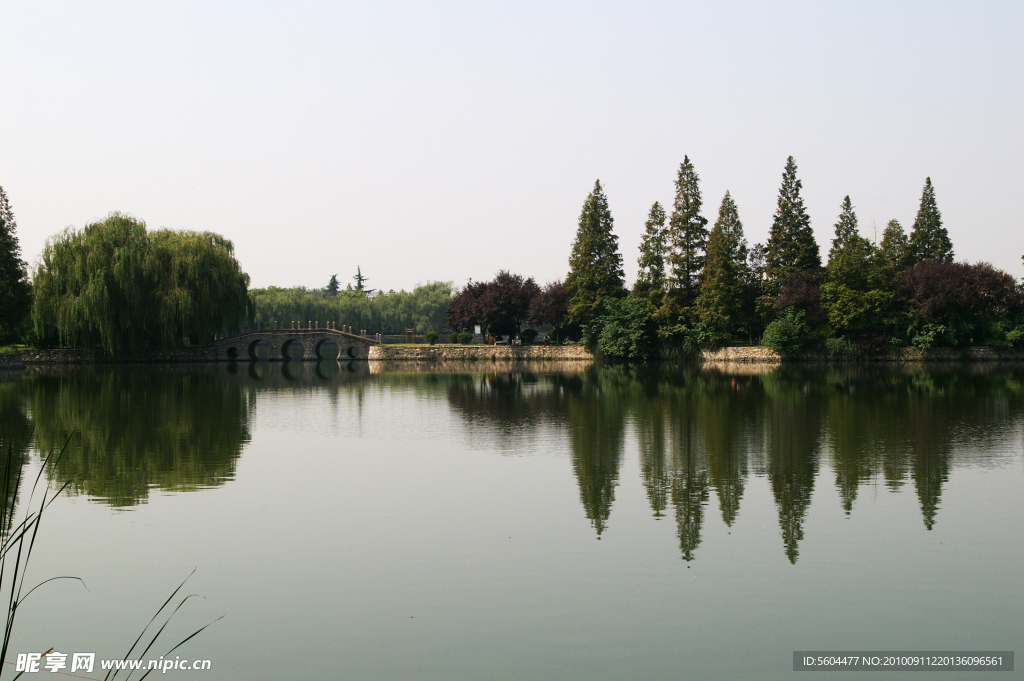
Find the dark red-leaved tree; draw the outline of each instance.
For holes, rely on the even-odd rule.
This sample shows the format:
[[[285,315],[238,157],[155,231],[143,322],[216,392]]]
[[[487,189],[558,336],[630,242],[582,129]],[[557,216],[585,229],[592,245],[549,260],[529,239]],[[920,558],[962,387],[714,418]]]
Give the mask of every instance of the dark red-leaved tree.
[[[801,271],[790,274],[784,279],[784,283],[774,304],[775,311],[780,313],[791,306],[804,311],[806,321],[813,325],[822,323],[826,317],[824,310],[820,304],[819,289],[819,275],[813,271]]]
[[[907,270],[900,280],[899,291],[901,300],[909,302],[923,319],[934,320],[957,316],[1000,315],[1015,311],[1020,307],[1020,298],[1014,278],[1006,272],[998,270],[988,263],[950,263],[937,260],[930,260],[918,263]]]
[[[510,335],[518,333],[527,320],[531,302],[540,290],[534,279],[504,271],[499,271],[494,280],[488,283],[481,299],[481,308],[483,312],[483,320],[489,332],[502,335]]]
[[[446,325],[450,331],[464,331],[471,330],[475,324],[483,325],[483,311],[481,305],[481,300],[488,284],[484,282],[475,283],[470,281],[456,297],[450,302],[446,315]]]
[[[446,323],[450,330],[469,330],[475,325],[483,326],[483,331],[500,335],[510,335],[518,333],[527,320],[531,302],[540,290],[533,278],[527,278],[505,271],[499,271],[494,280],[486,283],[468,283],[452,301],[447,312]]]
[[[568,307],[570,294],[561,281],[557,280],[546,285],[532,301],[528,315],[529,320],[534,324],[560,327],[564,322]]]

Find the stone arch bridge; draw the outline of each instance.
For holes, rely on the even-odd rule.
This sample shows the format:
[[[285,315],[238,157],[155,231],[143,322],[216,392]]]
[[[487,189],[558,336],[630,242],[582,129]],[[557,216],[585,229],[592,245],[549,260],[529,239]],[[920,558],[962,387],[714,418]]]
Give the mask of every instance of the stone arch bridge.
[[[227,361],[252,361],[262,359],[271,361],[337,359],[344,360],[367,359],[370,347],[379,344],[377,339],[334,329],[268,329],[244,332],[239,335],[218,339],[206,347],[215,354],[213,359]]]

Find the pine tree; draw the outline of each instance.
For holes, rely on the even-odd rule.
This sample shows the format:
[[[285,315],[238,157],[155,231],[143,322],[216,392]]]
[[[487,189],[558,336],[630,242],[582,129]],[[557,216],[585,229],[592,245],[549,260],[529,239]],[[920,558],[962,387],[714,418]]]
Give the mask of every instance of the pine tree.
[[[665,264],[664,253],[666,236],[665,227],[666,215],[659,202],[655,202],[651,207],[640,247],[640,255],[638,259],[639,271],[633,290],[634,294],[652,298],[655,305],[659,304],[661,295],[664,291],[665,283]]]
[[[578,230],[569,261],[570,269],[564,284],[571,296],[567,316],[569,323],[588,324],[603,313],[606,298],[616,298],[624,295],[624,273],[622,267],[622,258],[618,248],[618,238],[613,232],[613,219],[609,209],[607,199],[598,180],[585,202],[578,223]]]
[[[699,293],[695,304],[700,320],[718,330],[724,331],[735,318],[742,304],[746,270],[747,248],[736,204],[727,191],[721,203],[718,217],[709,235],[706,260],[699,282]]]
[[[884,231],[882,240],[877,250],[875,260],[875,268],[881,284],[887,288],[891,287],[901,272],[905,270],[908,265],[908,239],[899,222],[895,219],[889,221]]]
[[[325,293],[329,296],[336,296],[340,288],[340,284],[336,274],[333,274],[330,279],[329,282],[325,288]]]
[[[835,227],[835,237],[832,242],[827,269],[827,278],[830,283],[846,286],[851,289],[861,291],[867,287],[873,249],[871,242],[858,233],[858,222],[849,196],[846,196],[841,204],[841,211]]]
[[[355,290],[362,293],[365,289],[364,283],[369,280],[361,274],[361,268],[357,265],[357,274],[353,276],[353,280],[356,281],[356,285]]]
[[[800,192],[803,183],[796,177],[797,166],[791,155],[787,161],[779,194],[777,207],[767,244],[766,263],[769,283],[776,288],[781,286],[783,279],[792,272],[820,269],[821,265],[820,254]]]
[[[20,258],[20,245],[16,234],[17,226],[6,192],[0,186],[0,341],[8,341],[16,338],[29,310],[31,289],[28,280],[26,263]]]
[[[699,185],[699,178],[687,155],[680,167],[675,184],[676,192],[672,215],[670,219],[667,242],[669,263],[672,269],[670,287],[684,306],[691,302],[696,293],[696,283],[704,264],[708,236],[707,221],[701,214],[702,200]]]
[[[933,185],[928,176],[924,186],[918,212],[909,239],[909,257],[911,264],[928,260],[936,260],[944,262],[953,262],[953,247],[947,231],[942,225],[941,215],[937,207]]]

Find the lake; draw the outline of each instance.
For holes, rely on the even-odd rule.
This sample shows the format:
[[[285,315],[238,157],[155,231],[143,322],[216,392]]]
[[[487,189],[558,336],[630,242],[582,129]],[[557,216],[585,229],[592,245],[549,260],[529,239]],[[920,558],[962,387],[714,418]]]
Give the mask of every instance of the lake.
[[[167,675],[222,679],[791,679],[793,650],[1019,650],[1024,639],[1024,454],[1024,367],[1013,365],[602,367],[579,364],[386,365],[291,362],[286,364],[33,368],[0,381],[0,446],[10,447],[26,481],[14,501],[20,518],[44,454],[69,442],[61,459],[41,472],[49,489],[70,485],[46,511],[29,568],[29,583],[64,574],[85,580],[51,582],[32,595],[19,610],[10,651],[95,652],[98,659],[122,657],[164,599],[195,569],[179,597],[193,593],[146,657],[156,659],[193,630],[224,616],[171,655],[211,660],[212,670]],[[922,678],[910,671],[885,678]]]

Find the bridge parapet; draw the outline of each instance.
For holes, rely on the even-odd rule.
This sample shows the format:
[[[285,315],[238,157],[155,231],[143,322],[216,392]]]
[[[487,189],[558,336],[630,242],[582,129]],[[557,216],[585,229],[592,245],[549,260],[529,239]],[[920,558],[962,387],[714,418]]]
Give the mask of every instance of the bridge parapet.
[[[313,361],[323,359],[367,359],[369,348],[379,343],[376,339],[333,329],[267,329],[250,331],[217,340],[207,346],[215,355],[215,360],[230,361],[247,361],[259,359],[274,361],[296,360]]]

